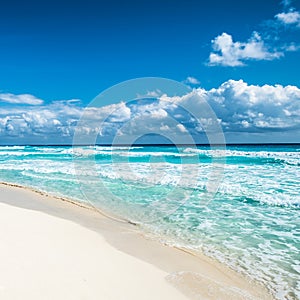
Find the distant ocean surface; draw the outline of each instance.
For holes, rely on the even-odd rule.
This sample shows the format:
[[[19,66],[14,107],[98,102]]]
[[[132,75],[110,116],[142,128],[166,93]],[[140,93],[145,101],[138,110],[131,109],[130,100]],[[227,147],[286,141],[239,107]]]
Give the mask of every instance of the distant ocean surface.
[[[0,181],[18,184],[46,192],[50,194],[89,203],[107,212],[139,224],[147,232],[172,244],[198,250],[265,284],[278,299],[300,299],[300,145],[240,146],[227,146],[225,151],[204,146],[194,147],[122,147],[82,146],[76,148],[59,146],[0,146]],[[211,201],[207,201],[208,190],[207,179],[210,175],[216,183],[221,180],[217,192]],[[213,165],[217,168],[224,168],[223,172],[215,172]]]

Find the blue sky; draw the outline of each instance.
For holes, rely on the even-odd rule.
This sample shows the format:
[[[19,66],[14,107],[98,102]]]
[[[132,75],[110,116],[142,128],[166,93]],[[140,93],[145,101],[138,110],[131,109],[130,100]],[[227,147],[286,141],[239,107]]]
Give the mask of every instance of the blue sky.
[[[265,141],[272,142],[300,142],[299,126],[300,78],[300,1],[232,1],[199,1],[194,0],[180,1],[163,0],[159,1],[28,1],[11,1],[1,4],[0,19],[0,135],[2,144],[70,142],[75,124],[84,106],[102,91],[117,83],[134,78],[151,76],[168,78],[189,84],[193,88],[206,92],[206,97],[215,109],[229,142],[261,142]],[[70,118],[69,110],[77,111]],[[166,125],[162,118],[160,126]],[[36,119],[30,117],[32,111]],[[244,109],[245,113],[238,111]]]

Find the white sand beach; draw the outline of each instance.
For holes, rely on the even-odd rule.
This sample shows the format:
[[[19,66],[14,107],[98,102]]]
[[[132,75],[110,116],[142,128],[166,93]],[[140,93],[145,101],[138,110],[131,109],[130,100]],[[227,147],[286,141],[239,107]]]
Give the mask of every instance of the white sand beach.
[[[19,299],[65,299],[140,299],[273,299],[264,287],[247,279],[219,263],[201,254],[194,255],[179,249],[170,247],[145,237],[136,226],[115,221],[103,216],[93,209],[83,208],[66,201],[34,192],[27,189],[0,184],[0,300]]]

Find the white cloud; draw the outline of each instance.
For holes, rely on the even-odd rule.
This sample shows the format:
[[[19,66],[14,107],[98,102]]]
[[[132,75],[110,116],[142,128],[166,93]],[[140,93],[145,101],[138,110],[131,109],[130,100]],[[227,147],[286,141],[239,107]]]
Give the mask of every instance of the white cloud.
[[[276,18],[281,22],[286,25],[295,25],[298,27],[300,27],[300,13],[297,11],[291,11],[287,12],[283,12],[276,15],[275,18]]]
[[[209,65],[213,66],[217,65],[234,67],[237,66],[241,66],[245,65],[245,61],[250,60],[271,60],[279,58],[284,55],[282,52],[274,51],[273,52],[269,50],[260,36],[257,32],[254,32],[251,38],[246,42],[234,42],[232,36],[226,33],[223,33],[215,38],[212,42],[212,46],[213,50],[209,57]]]
[[[200,82],[197,78],[190,76],[188,76],[185,80],[184,82],[187,84],[197,85],[201,83]]]
[[[300,44],[298,45],[294,43],[293,43],[283,46],[283,49],[288,52],[294,52],[299,50],[300,48]]]
[[[184,133],[188,132],[184,125],[180,124],[176,124],[178,125],[176,126],[179,130],[180,131],[183,133]]]
[[[68,104],[64,102],[53,102],[52,104],[40,106],[31,106],[27,105],[22,107],[8,106],[4,108],[0,107],[0,135],[2,139],[8,137],[14,137],[30,139],[32,137],[39,137],[46,139],[53,137],[58,138],[72,135],[73,132],[69,130],[73,127],[72,121],[75,125],[82,112],[82,108],[77,107],[73,105]]]
[[[213,66],[227,66],[231,67],[244,66],[247,60],[272,60],[280,58],[284,56],[285,52],[298,51],[300,48],[299,39],[295,33],[286,31],[295,28],[300,28],[300,12],[291,7],[291,0],[283,0],[282,3],[285,11],[277,14],[274,16],[275,20],[264,20],[260,26],[263,30],[259,33],[254,30],[249,40],[241,42],[234,41],[232,35],[225,32],[211,40],[212,46],[212,50],[209,56],[209,60],[208,65]],[[285,30],[281,30],[281,26],[285,26]]]
[[[138,94],[136,95],[138,99],[139,98],[156,98],[162,95],[163,93],[158,89],[154,89],[156,90],[148,91],[144,94]]]
[[[112,111],[110,114],[109,118],[109,122],[125,122],[130,119],[131,115],[131,112],[129,108],[127,107],[125,102],[119,102],[121,103],[111,105],[106,108],[108,108]],[[99,109],[97,109],[97,113],[101,112],[101,110]],[[105,108],[102,109],[105,110]],[[101,114],[102,113],[98,114],[101,115]]]
[[[249,85],[241,80],[237,81],[229,80],[216,89],[212,89],[206,93],[209,102],[225,125],[224,128],[225,131],[239,131],[245,129],[250,132],[260,131],[261,129],[270,130],[287,130],[295,128],[300,128],[300,90],[297,86],[268,85],[259,86],[257,85]]]
[[[141,135],[149,133],[160,133],[166,136],[185,137],[188,133],[195,135],[203,133],[205,129],[216,123],[221,124],[225,133],[263,133],[267,135],[271,132],[293,132],[293,130],[300,130],[300,89],[295,86],[269,85],[250,85],[243,81],[228,80],[218,87],[208,90],[198,88],[181,97],[169,97],[165,95],[155,102],[142,101],[127,103],[122,102],[103,107],[88,107],[84,109],[78,102],[66,101],[55,101],[48,105],[34,106],[18,106],[16,110],[14,105],[2,107],[0,109],[0,139],[3,144],[8,139],[14,138],[17,144],[23,138],[26,142],[34,137],[38,141],[71,142],[75,129],[84,136],[99,135],[103,138],[116,136]],[[203,101],[207,102],[216,114],[217,118],[206,117],[203,111]],[[194,116],[198,112],[204,117],[197,121]],[[80,122],[80,126],[76,129],[79,120],[84,112],[84,120]]]
[[[23,94],[17,95],[9,93],[0,93],[0,101],[7,102],[5,103],[18,104],[36,105],[40,105],[43,104],[43,100],[40,99],[35,97],[35,96],[28,94]]]
[[[217,88],[206,90],[200,88],[182,97],[173,98],[177,105],[182,105],[189,108],[191,112],[198,112],[202,110],[201,99],[205,100],[212,108],[217,117],[217,121],[210,118],[201,118],[201,123],[197,130],[201,133],[201,128],[205,127],[211,122],[218,122],[222,125],[224,132],[246,132],[253,133],[287,131],[296,129],[300,130],[300,90],[297,86],[265,85],[261,86],[248,84],[242,80],[236,81],[230,80],[225,82]],[[197,124],[190,122],[186,122],[185,127],[189,130],[191,125],[197,127]],[[193,97],[196,93],[199,97]]]

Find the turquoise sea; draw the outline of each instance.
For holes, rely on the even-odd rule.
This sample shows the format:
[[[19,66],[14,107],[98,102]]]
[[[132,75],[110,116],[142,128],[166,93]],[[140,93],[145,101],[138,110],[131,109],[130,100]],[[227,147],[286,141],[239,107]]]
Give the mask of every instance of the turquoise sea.
[[[0,181],[19,184],[59,196],[66,197],[93,205],[106,212],[139,224],[144,231],[172,244],[198,250],[265,284],[278,299],[300,299],[300,145],[242,145],[238,146],[227,146],[226,150],[207,146],[190,147],[152,146],[126,147],[82,146],[73,148],[69,146],[0,146]]]

